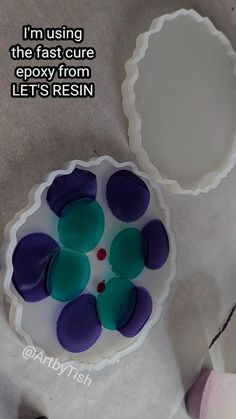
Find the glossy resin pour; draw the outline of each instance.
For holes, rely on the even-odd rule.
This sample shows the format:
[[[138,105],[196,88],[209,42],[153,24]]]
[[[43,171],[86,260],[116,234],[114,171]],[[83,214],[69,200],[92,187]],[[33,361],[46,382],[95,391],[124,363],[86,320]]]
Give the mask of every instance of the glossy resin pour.
[[[158,318],[161,306],[159,300],[167,295],[175,269],[175,253],[167,212],[161,197],[148,179],[131,164],[119,164],[108,158],[101,158],[86,164],[81,162],[70,162],[67,169],[49,175],[48,181],[41,185],[40,199],[28,212],[15,231],[15,243],[12,248],[12,257],[8,261],[8,268],[6,272],[5,289],[8,295],[17,297],[19,306],[23,308],[21,320],[21,334],[36,345],[44,349],[48,355],[56,356],[62,360],[73,359],[90,366],[103,366],[105,357],[110,362],[130,351],[140,344],[150,327]],[[19,322],[19,313],[15,309],[11,311],[11,323]]]

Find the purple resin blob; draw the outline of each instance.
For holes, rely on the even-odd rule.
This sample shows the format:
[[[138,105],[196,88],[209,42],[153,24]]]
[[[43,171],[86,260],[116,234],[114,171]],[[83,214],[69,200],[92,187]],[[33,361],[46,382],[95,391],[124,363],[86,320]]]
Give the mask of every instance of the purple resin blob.
[[[125,222],[131,222],[139,219],[143,215],[147,208],[149,204],[150,198],[150,193],[146,185],[143,180],[136,175],[130,171],[126,170],[121,170],[114,173],[110,178],[107,184],[106,194],[109,207],[114,216],[118,219]]]
[[[20,240],[15,249],[13,257],[13,266],[14,268],[12,281],[16,289],[25,301],[30,302],[34,302],[39,301],[45,298],[49,295],[46,288],[46,281],[48,266],[56,251],[58,251],[59,247],[55,241],[51,237],[46,234],[40,233],[34,233],[26,236]]]
[[[56,177],[52,184],[49,188],[47,194],[47,200],[48,204],[52,211],[60,217],[62,212],[65,207],[73,202],[77,201],[84,198],[96,199],[97,185],[96,176],[92,172],[85,170],[78,169],[74,169],[73,173]]]
[[[163,224],[160,220],[156,219],[147,223],[142,230],[142,234],[144,247],[145,257],[145,266],[150,269],[158,269],[162,267],[166,261],[169,253],[169,242],[167,234],[165,228]]]
[[[96,307],[96,299],[93,295],[87,294],[82,295],[65,306],[60,314],[57,324],[57,335],[60,343],[67,351],[75,353],[83,352],[91,347],[96,342],[100,335],[102,330],[98,318]]]
[[[146,323],[150,316],[152,312],[152,300],[150,295],[146,289],[142,287],[135,287],[136,295],[135,301],[135,305],[132,313],[128,321],[124,324],[118,328],[119,332],[124,336],[130,338],[134,337],[139,333]]]

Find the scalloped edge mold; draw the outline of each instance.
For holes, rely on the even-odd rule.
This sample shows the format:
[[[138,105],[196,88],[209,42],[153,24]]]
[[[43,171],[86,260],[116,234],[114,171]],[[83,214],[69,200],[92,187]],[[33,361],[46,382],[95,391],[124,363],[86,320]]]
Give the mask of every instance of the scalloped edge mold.
[[[133,163],[129,162],[119,163],[108,156],[103,156],[86,162],[78,160],[71,161],[65,164],[63,169],[54,171],[48,174],[43,182],[32,189],[29,195],[29,199],[27,207],[20,212],[16,214],[15,218],[6,226],[4,233],[4,240],[1,252],[1,275],[5,296],[10,305],[9,321],[11,326],[26,345],[32,345],[46,355],[43,349],[38,347],[33,342],[31,336],[24,331],[22,327],[22,319],[23,307],[16,294],[13,293],[10,286],[12,281],[12,275],[13,269],[12,258],[13,252],[17,242],[17,233],[21,226],[26,222],[28,218],[37,211],[41,204],[41,197],[43,193],[52,183],[57,176],[71,173],[76,166],[87,168],[103,163],[105,161],[109,162],[113,167],[118,168],[130,167],[135,173],[148,181],[157,194],[158,203],[163,214],[165,225],[168,232],[171,252],[169,256],[170,260],[170,264],[169,275],[165,282],[165,284],[159,300],[154,302],[154,307],[152,315],[141,332],[137,336],[136,340],[127,345],[127,341],[122,350],[116,351],[109,357],[101,355],[99,363],[88,363],[81,360],[75,360],[68,352],[66,359],[60,360],[64,365],[76,366],[88,370],[99,370],[108,365],[114,364],[127,355],[141,346],[152,327],[157,323],[160,318],[163,304],[169,294],[171,285],[176,273],[176,250],[174,237],[171,230],[170,213],[163,200],[162,195],[156,184],[151,181],[148,176],[139,171]]]
[[[128,120],[128,128],[129,144],[139,163],[141,170],[149,174],[153,181],[157,181],[167,186],[168,190],[175,193],[197,195],[202,192],[206,193],[217,187],[223,178],[227,176],[234,166],[236,161],[236,132],[232,142],[232,146],[224,160],[217,170],[207,173],[197,182],[195,187],[191,189],[184,189],[177,180],[163,177],[157,167],[153,165],[143,143],[146,140],[142,139],[141,130],[141,116],[137,111],[135,105],[135,93],[134,86],[139,76],[138,64],[144,57],[149,44],[149,37],[153,34],[160,32],[165,22],[178,18],[180,16],[189,16],[198,23],[203,23],[208,29],[210,34],[217,37],[220,43],[225,47],[227,55],[232,59],[233,67],[233,75],[236,75],[236,55],[229,41],[223,33],[217,30],[209,19],[200,15],[194,10],[188,10],[183,9],[171,14],[167,14],[153,20],[149,30],[139,35],[136,41],[136,47],[131,58],[125,63],[126,78],[122,84],[121,89],[123,99],[122,103],[124,112]]]

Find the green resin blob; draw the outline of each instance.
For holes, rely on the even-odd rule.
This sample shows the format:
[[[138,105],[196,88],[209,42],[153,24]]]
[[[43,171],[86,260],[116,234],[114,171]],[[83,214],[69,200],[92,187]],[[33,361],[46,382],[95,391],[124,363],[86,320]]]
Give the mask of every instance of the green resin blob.
[[[75,298],[81,294],[85,288],[88,282],[90,275],[90,264],[87,256],[83,254],[73,250],[67,249],[61,249],[54,257],[50,265],[48,272],[48,278],[47,285],[48,291],[54,299],[61,301],[68,301]]]
[[[112,243],[110,252],[110,256],[109,260],[113,271],[118,275],[122,277],[132,279],[138,276],[142,272],[145,263],[144,258],[144,251],[143,247],[142,238],[140,231],[134,228],[128,228],[121,231],[114,239]]]
[[[133,311],[135,304],[135,288],[133,284],[129,280],[122,278],[114,278],[109,280],[104,291],[98,295],[97,300],[97,306],[98,316],[102,326],[106,328],[111,330],[115,330],[126,322],[129,318]]]
[[[62,211],[62,218],[60,218],[58,226],[59,236],[62,243],[67,247],[83,252],[87,252],[93,249],[99,242],[104,231],[105,221],[103,211],[101,207],[96,200],[86,199],[81,200],[69,205]]]

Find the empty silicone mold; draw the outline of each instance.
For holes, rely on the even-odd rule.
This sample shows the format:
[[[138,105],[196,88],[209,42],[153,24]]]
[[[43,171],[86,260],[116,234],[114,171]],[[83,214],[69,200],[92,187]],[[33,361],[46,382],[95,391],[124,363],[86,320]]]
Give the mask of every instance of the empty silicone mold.
[[[215,28],[208,18],[204,18],[193,10],[182,10],[155,19],[148,31],[138,36],[135,50],[125,66],[127,76],[122,86],[123,102],[123,109],[129,120],[129,133],[130,147],[137,157],[140,168],[150,175],[154,181],[158,180],[166,185],[172,192],[196,194],[206,192],[217,186],[222,178],[226,176],[235,164],[236,148],[236,56],[227,38]]]
[[[167,295],[175,273],[175,251],[173,238],[170,229],[169,213],[156,186],[131,163],[118,164],[108,156],[87,162],[75,161],[68,163],[64,169],[48,174],[46,181],[32,191],[29,205],[6,229],[4,246],[2,252],[4,289],[11,302],[10,323],[25,342],[43,349],[48,356],[56,357],[62,361],[78,362],[88,368],[100,368],[108,363],[112,363],[141,344],[151,327],[159,318],[162,304]]]

